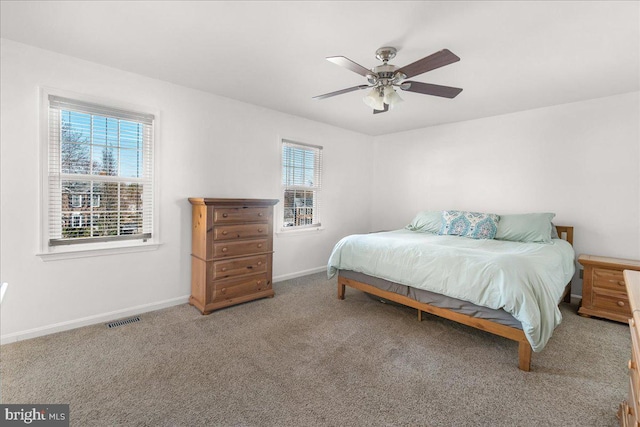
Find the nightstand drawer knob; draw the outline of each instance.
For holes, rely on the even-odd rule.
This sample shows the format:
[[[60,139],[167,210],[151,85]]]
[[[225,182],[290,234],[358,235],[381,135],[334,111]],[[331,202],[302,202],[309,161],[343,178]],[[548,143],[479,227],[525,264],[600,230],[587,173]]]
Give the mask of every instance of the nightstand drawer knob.
[[[227,235],[228,233],[228,231],[223,231],[222,233],[223,235]]]
[[[625,303],[623,301],[619,301],[618,300],[617,305],[621,307],[625,306]]]
[[[259,215],[257,216],[262,217],[263,215],[263,213],[261,212],[257,214]]]
[[[227,246],[226,248],[225,246],[223,249],[222,247],[222,252],[227,252],[228,250]]]
[[[258,228],[258,232],[261,233],[263,232],[263,229],[262,228]]]
[[[623,281],[618,281],[618,285],[623,286],[625,286],[625,282]]]
[[[258,248],[262,248],[263,245],[261,243],[257,245]]]
[[[221,270],[223,272],[224,272],[228,269],[226,267],[222,267]]]
[[[228,214],[227,213],[223,213],[222,217],[225,218],[229,217],[228,216]]]

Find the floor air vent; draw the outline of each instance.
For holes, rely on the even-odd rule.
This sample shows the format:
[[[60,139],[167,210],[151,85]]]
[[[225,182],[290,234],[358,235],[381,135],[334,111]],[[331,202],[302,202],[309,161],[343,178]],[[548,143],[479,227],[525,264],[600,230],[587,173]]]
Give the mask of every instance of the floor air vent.
[[[113,328],[132,323],[138,322],[141,320],[138,316],[130,318],[115,321],[108,323],[107,324],[108,328]]]

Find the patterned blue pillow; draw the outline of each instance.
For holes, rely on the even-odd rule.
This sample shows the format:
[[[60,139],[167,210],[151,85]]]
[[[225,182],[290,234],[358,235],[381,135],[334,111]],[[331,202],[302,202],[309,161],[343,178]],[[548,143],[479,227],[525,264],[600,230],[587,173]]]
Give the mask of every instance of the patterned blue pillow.
[[[500,217],[496,214],[472,212],[460,211],[442,211],[442,224],[439,235],[454,235],[478,239],[493,239],[496,234]]]

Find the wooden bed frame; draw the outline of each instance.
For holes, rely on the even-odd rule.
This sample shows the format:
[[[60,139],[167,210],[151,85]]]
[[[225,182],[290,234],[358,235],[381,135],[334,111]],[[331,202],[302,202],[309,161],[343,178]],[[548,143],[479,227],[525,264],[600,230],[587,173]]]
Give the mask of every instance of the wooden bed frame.
[[[476,318],[447,309],[441,308],[425,303],[420,302],[408,297],[384,290],[368,284],[343,277],[338,275],[338,298],[342,300],[345,298],[345,287],[348,286],[365,292],[418,310],[418,320],[422,321],[422,311],[453,321],[513,340],[518,342],[519,368],[524,371],[530,371],[532,350],[531,346],[522,330],[480,318]],[[556,226],[559,237],[573,245],[573,226]],[[571,281],[565,287],[562,298],[563,302],[570,302],[570,295]]]

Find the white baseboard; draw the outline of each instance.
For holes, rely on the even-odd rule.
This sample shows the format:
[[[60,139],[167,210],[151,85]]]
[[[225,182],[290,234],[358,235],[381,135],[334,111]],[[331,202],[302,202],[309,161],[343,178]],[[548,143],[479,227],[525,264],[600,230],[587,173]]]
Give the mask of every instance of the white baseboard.
[[[125,317],[132,316],[189,302],[189,296],[180,297],[154,303],[146,304],[129,308],[96,315],[32,329],[15,333],[0,336],[0,344],[7,344],[23,340],[60,332],[104,322],[104,323]]]
[[[277,276],[272,279],[274,283],[296,278],[324,271],[326,271],[327,266],[322,266],[314,268],[293,273]]]
[[[59,323],[10,334],[0,335],[0,345],[2,345],[46,335],[104,322],[104,323],[121,318],[136,315],[169,307],[189,302],[189,296],[184,296],[163,301],[133,307],[106,313],[90,316],[83,318]],[[326,271],[326,266],[322,266],[315,268],[278,276],[273,278],[274,283]],[[582,295],[571,294],[571,297],[580,300]]]
[[[189,302],[189,295],[168,300],[133,307],[106,313],[99,314],[82,318],[18,332],[0,336],[0,345],[8,344],[19,341],[38,337],[90,325],[107,322],[126,317],[140,314]],[[273,278],[274,283],[321,272],[326,270],[326,266],[323,266],[315,268],[279,276]]]

